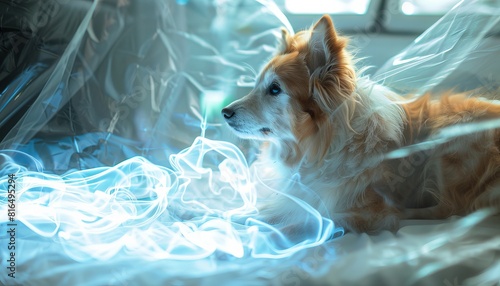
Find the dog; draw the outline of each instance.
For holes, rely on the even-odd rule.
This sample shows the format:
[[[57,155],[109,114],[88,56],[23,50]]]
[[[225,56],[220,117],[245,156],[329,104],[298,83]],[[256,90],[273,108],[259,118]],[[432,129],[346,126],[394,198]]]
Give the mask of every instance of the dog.
[[[347,231],[374,233],[384,230],[397,231],[400,219],[443,219],[453,215],[465,215],[482,208],[498,208],[500,204],[500,130],[497,125],[483,130],[474,126],[500,119],[500,104],[465,93],[454,94],[450,92],[439,96],[429,94],[411,99],[397,94],[389,89],[357,74],[351,53],[347,49],[348,39],[338,34],[330,17],[325,15],[309,29],[292,35],[282,28],[282,39],[276,55],[266,64],[256,79],[255,87],[249,94],[233,102],[221,111],[225,121],[238,137],[264,142],[259,161],[277,163],[287,170],[286,174],[299,174],[301,182],[315,192],[328,209],[333,220]],[[278,201],[276,209],[283,213],[287,205]],[[458,129],[462,134],[451,137],[445,135]]]

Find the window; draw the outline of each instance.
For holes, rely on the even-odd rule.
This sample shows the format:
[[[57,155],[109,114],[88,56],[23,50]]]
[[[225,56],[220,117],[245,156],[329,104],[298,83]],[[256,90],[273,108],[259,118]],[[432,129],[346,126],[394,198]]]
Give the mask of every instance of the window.
[[[292,25],[297,29],[301,29],[309,27],[323,14],[328,14],[333,15],[335,27],[343,31],[357,31],[370,29],[374,24],[380,4],[382,0],[275,0],[282,5],[281,7]]]
[[[306,1],[302,0],[285,0],[285,7],[287,11],[293,14],[366,14],[369,6],[370,0],[310,0]]]
[[[401,12],[406,15],[443,15],[453,8],[456,4],[460,2],[459,0],[442,0],[438,1],[432,0],[401,0],[400,3]]]

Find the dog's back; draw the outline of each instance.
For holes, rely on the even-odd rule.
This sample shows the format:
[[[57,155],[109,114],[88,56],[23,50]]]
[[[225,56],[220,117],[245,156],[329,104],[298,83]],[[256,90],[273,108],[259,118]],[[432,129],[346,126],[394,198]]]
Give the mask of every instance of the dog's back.
[[[428,193],[434,198],[435,206],[417,205],[409,205],[413,207],[420,207],[420,209],[409,209],[405,214],[411,218],[443,218],[453,215],[465,215],[477,209],[490,206],[500,207],[500,127],[500,105],[490,101],[472,97],[468,97],[464,94],[446,94],[433,101],[430,95],[426,95],[410,103],[404,105],[407,120],[405,135],[408,144],[419,144],[424,149],[406,158],[407,163],[398,166],[397,172],[404,177],[406,168],[406,174],[415,168],[415,174],[420,183],[418,195],[422,198]],[[406,201],[407,206],[412,202]]]

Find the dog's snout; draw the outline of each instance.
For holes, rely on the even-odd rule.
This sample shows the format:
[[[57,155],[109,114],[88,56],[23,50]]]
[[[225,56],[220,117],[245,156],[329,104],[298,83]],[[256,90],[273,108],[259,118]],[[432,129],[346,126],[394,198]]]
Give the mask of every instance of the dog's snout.
[[[234,116],[235,112],[231,109],[229,108],[226,108],[222,109],[222,115],[223,115],[225,119],[229,119]]]

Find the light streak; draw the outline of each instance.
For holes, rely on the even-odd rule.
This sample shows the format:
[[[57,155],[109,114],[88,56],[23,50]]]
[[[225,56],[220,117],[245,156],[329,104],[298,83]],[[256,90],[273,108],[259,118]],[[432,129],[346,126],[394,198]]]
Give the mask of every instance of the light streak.
[[[189,148],[171,156],[171,168],[156,165],[141,157],[131,158],[114,166],[72,171],[59,175],[44,173],[37,162],[30,163],[38,167],[30,170],[14,160],[24,155],[23,164],[28,160],[35,160],[28,155],[17,152],[2,155],[2,171],[0,185],[0,211],[6,214],[7,176],[3,173],[15,171],[18,179],[17,194],[20,207],[17,219],[42,239],[50,238],[63,249],[67,256],[77,261],[100,260],[110,260],[125,255],[150,260],[166,259],[189,260],[205,258],[218,253],[223,253],[237,258],[246,257],[278,258],[288,256],[299,250],[320,244],[330,238],[334,229],[333,222],[302,200],[289,195],[290,203],[295,205],[303,221],[269,223],[262,219],[258,210],[258,203],[271,193],[281,193],[266,186],[256,170],[249,166],[240,150],[231,143],[198,137]],[[298,181],[287,185],[301,192],[308,192]],[[290,227],[300,231],[286,232]]]

